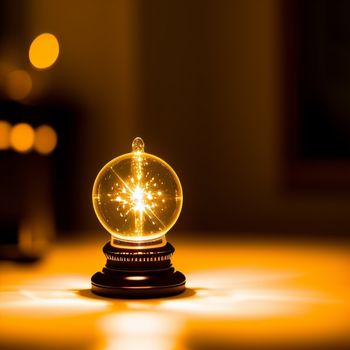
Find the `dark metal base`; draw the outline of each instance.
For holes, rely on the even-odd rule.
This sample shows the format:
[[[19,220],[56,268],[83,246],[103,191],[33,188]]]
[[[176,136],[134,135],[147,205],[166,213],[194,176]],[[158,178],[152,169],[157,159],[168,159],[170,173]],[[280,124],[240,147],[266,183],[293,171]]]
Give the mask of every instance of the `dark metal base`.
[[[92,291],[96,294],[109,297],[130,298],[151,298],[175,295],[185,291],[185,276],[180,272],[175,270],[171,264],[171,257],[174,251],[173,246],[168,242],[164,247],[138,250],[112,247],[109,242],[104,246],[103,250],[107,258],[107,262],[102,272],[97,272],[91,277]]]

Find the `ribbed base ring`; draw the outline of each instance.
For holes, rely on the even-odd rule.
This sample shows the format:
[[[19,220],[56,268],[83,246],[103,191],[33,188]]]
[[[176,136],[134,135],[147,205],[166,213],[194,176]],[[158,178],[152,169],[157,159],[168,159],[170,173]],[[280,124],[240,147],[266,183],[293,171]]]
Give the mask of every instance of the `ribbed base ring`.
[[[181,272],[177,271],[172,267],[170,259],[174,251],[173,247],[169,242],[163,247],[152,249],[145,249],[138,251],[127,249],[112,247],[108,242],[103,249],[108,261],[102,272],[97,272],[91,277],[92,291],[96,294],[108,297],[123,298],[152,298],[175,295],[185,291],[185,286],[186,278]]]

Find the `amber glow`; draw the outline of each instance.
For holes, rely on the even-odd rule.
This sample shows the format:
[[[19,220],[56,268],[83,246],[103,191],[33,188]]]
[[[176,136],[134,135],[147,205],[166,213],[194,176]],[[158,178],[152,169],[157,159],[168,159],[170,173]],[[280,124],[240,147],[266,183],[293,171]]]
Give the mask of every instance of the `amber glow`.
[[[0,120],[0,150],[5,150],[9,148],[10,146],[10,138],[11,128],[11,124],[6,121],[2,120]]]
[[[19,152],[26,152],[30,150],[33,146],[34,142],[34,131],[32,127],[28,124],[24,123],[20,123],[12,127],[10,138],[10,143],[13,149],[14,149]]]
[[[30,93],[32,89],[32,79],[28,72],[24,70],[15,70],[8,74],[7,79],[6,90],[8,97],[14,100],[21,100],[27,97]]]
[[[56,244],[47,258],[37,265],[24,267],[16,264],[6,264],[2,266],[0,289],[0,348],[24,348],[29,344],[34,348],[49,348],[53,341],[61,348],[89,348],[97,350],[116,349],[140,349],[141,344],[153,349],[183,349],[280,348],[330,348],[336,341],[346,345],[350,344],[350,287],[349,280],[350,252],[348,246],[317,245],[313,244],[270,244],[266,242],[259,244],[227,241],[227,237],[217,236],[219,243],[204,244],[200,241],[178,241],[174,264],[180,263],[188,278],[188,291],[177,297],[146,300],[117,300],[95,297],[90,291],[90,275],[97,264],[104,264],[104,257],[96,247],[96,238],[90,243],[84,241],[74,244]],[[86,259],[77,259],[77,251],[80,256]]]
[[[50,126],[46,125],[42,125],[35,130],[35,134],[34,149],[39,153],[44,154],[48,154],[52,152],[55,148],[57,143],[57,135],[54,129]]]
[[[31,64],[35,67],[39,69],[44,69],[49,67],[53,65],[57,59],[59,54],[59,44],[57,38],[53,34],[47,33],[43,33],[34,39],[30,46],[29,53],[29,57]]]
[[[182,205],[182,191],[180,182],[175,172],[167,163],[155,156],[144,152],[144,144],[142,138],[136,138],[132,144],[132,153],[117,157],[102,168],[95,181],[92,198],[96,214],[102,225],[114,236],[122,240],[131,241],[149,241],[162,237],[174,225],[180,213]]]

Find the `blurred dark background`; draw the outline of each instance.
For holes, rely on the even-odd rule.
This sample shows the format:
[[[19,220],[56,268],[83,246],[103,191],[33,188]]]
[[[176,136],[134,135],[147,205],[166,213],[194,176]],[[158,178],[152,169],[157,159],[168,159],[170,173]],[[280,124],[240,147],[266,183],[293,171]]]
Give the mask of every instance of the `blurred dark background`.
[[[177,231],[205,232],[209,235],[218,231],[232,235],[253,233],[278,237],[345,238],[350,230],[350,33],[350,1],[298,1],[266,0],[172,1],[152,0],[102,1],[35,0],[27,1],[1,0],[0,5],[0,118],[3,123],[0,129],[1,196],[0,225],[3,232],[32,231],[38,226],[38,236],[102,230],[91,206],[91,188],[98,171],[107,161],[130,150],[132,138],[142,136],[148,152],[158,155],[172,165],[180,177],[184,191],[184,207],[176,227]],[[50,126],[57,137],[57,144],[43,152],[35,144],[18,151],[10,134],[17,123],[29,125],[34,131],[42,125]],[[35,67],[28,55],[33,40],[43,33],[53,33],[59,44],[58,59],[46,68]],[[51,141],[47,134],[43,143]]]

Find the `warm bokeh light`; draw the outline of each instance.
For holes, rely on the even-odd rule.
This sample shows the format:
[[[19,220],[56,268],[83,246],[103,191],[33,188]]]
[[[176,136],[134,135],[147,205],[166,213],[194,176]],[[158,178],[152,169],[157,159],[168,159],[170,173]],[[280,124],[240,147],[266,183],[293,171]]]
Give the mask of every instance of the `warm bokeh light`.
[[[56,132],[51,126],[47,125],[43,125],[39,127],[35,130],[34,150],[35,149],[38,153],[43,154],[48,154],[52,152],[55,148],[57,143],[57,136]]]
[[[44,69],[49,67],[53,65],[57,59],[59,54],[59,44],[57,38],[53,34],[47,33],[43,33],[35,38],[31,44],[29,51],[29,57],[31,64],[35,67],[39,69]]]
[[[2,120],[0,120],[0,150],[5,150],[9,148],[10,146],[10,140],[11,124],[6,121]]]
[[[32,89],[32,79],[28,72],[24,70],[15,70],[8,74],[6,83],[5,87],[8,97],[14,100],[21,100],[27,97],[30,93]]]
[[[19,123],[12,128],[10,135],[10,143],[13,149],[14,149],[19,152],[26,152],[30,150],[33,146],[34,142],[34,131],[32,127],[28,124],[26,123]]]

